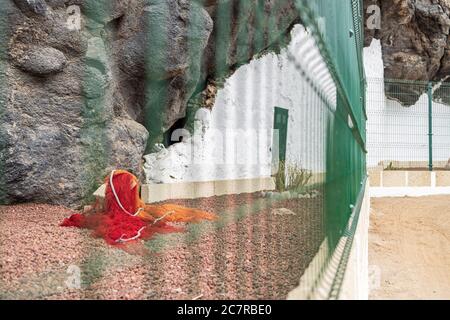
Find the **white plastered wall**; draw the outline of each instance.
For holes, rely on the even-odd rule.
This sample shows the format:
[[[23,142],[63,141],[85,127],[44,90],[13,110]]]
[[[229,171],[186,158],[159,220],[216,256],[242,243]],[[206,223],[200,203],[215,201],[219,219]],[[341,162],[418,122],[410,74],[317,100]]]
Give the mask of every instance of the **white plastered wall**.
[[[423,94],[414,106],[403,107],[399,102],[385,98],[384,70],[380,40],[373,39],[370,47],[364,48],[364,61],[368,85],[367,92],[367,112],[368,116],[367,129],[368,167],[376,167],[380,161],[418,161],[427,163],[429,158],[428,149],[428,99],[427,94]],[[447,161],[450,157],[450,106],[433,101],[433,129],[434,161]]]
[[[241,66],[226,82],[218,92],[213,110],[200,109],[196,116],[196,129],[193,136],[162,151],[146,156],[145,170],[148,183],[167,183],[262,178],[269,177],[273,174],[272,152],[274,150],[273,139],[274,107],[289,109],[289,118],[287,144],[287,161],[295,163],[318,174],[325,171],[326,115],[325,107],[304,76],[294,65],[299,64],[313,78],[318,76],[318,84],[332,83],[330,76],[313,39],[301,25],[296,25],[292,32],[292,40],[288,47],[282,50],[279,54],[269,53],[253,60],[248,64]],[[327,97],[331,105],[335,105],[336,91],[334,85],[327,89]]]

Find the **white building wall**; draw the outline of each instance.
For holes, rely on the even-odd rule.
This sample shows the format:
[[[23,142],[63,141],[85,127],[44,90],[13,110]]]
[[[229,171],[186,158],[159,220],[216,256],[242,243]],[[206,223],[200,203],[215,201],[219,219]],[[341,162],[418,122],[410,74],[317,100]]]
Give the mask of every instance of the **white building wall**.
[[[428,98],[426,94],[422,95],[416,104],[410,107],[404,107],[398,102],[386,98],[384,84],[384,70],[382,58],[381,45],[379,40],[373,40],[371,46],[364,49],[364,59],[368,84],[367,93],[367,112],[368,116],[367,129],[368,161],[368,167],[377,166],[380,161],[428,161]],[[447,161],[450,157],[450,106],[433,102],[433,145],[434,161]]]
[[[301,25],[297,25],[292,32],[292,42],[278,54],[268,53],[242,66],[230,77],[219,91],[212,111],[201,109],[197,114],[196,128],[194,136],[157,153],[146,156],[145,169],[148,183],[167,183],[185,181],[202,181],[255,178],[272,176],[272,168],[274,107],[289,109],[289,119],[287,145],[287,162],[294,162],[303,167],[317,173],[325,171],[326,122],[327,111],[325,104],[312,89],[304,74],[296,66],[301,66],[311,78],[317,78],[317,83],[327,85],[326,98],[331,106],[335,106],[336,90],[330,76],[313,39]]]

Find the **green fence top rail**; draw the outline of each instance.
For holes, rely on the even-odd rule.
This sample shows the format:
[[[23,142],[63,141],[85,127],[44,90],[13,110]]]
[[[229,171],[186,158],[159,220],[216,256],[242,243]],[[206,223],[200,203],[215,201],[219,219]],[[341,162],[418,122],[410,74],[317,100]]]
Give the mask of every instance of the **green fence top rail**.
[[[362,150],[366,153],[364,123],[366,119],[365,104],[365,76],[362,58],[362,6],[360,0],[347,0],[343,1],[327,0],[296,0],[296,4],[304,24],[312,30],[322,54],[327,62],[331,73],[335,81],[338,92],[343,98],[343,102],[354,127],[354,135]]]

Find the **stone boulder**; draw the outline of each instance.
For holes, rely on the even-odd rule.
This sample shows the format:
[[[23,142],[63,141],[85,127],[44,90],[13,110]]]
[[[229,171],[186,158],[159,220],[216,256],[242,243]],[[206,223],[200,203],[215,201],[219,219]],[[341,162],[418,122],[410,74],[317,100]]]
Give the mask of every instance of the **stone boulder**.
[[[97,29],[70,30],[67,26],[67,6],[77,1],[49,1],[45,17],[24,12],[24,6],[9,6],[3,13],[2,21],[7,21],[9,40],[2,43],[9,43],[7,54],[0,60],[7,85],[2,92],[5,98],[0,111],[0,167],[1,171],[0,192],[1,201],[7,203],[32,201],[66,205],[76,207],[88,201],[94,190],[103,182],[103,178],[113,169],[122,168],[140,174],[142,158],[149,133],[144,127],[120,111],[122,105],[121,98],[116,92],[118,81],[113,71],[117,61],[107,51],[114,35],[105,33],[99,34]],[[90,19],[83,15],[82,19]]]
[[[47,12],[48,8],[47,4],[45,0],[14,0],[14,2],[17,6],[21,10],[26,14],[34,14],[41,15],[45,16]]]
[[[449,40],[450,18],[450,3],[445,0],[394,0],[390,1],[370,0],[364,2],[366,14],[366,22],[371,13],[367,13],[368,6],[373,5],[379,6],[381,10],[381,26],[380,30],[366,29],[365,45],[369,45],[373,37],[381,40],[385,75],[385,79],[392,79],[422,81],[438,81],[444,79],[450,75],[450,44]],[[385,88],[388,96],[396,99],[405,106],[413,105],[425,91],[425,86],[418,91],[417,86],[405,86],[400,87],[401,92],[396,92],[394,96],[390,96],[390,87]]]
[[[63,70],[67,63],[67,60],[64,54],[60,51],[54,48],[48,47],[43,47],[35,46],[37,47],[32,47],[25,51],[21,56],[16,59],[15,63],[17,67],[28,73],[36,75],[47,75],[60,72]]]
[[[141,97],[147,97],[146,101],[141,101],[142,109],[145,115],[142,120],[151,134],[152,142],[157,142],[163,132],[167,131],[176,121],[186,116],[186,106],[199,82],[203,53],[213,27],[213,22],[205,9],[198,3],[186,0],[170,0],[164,1],[148,0],[139,19],[141,28],[138,32],[128,39],[118,41],[116,45],[120,48],[119,55],[124,58],[120,60],[120,70],[126,75],[122,78],[127,79],[131,78],[138,81],[144,80],[148,83],[145,88],[139,88]]]

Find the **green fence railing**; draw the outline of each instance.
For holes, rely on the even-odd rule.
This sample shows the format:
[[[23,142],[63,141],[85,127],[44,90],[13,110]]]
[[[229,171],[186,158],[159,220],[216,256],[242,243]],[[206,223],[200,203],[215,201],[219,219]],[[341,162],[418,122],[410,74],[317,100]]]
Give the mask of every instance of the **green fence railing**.
[[[365,89],[366,83],[362,60],[362,5],[361,1],[335,1],[331,0],[317,1],[296,1],[303,22],[311,29],[336,85],[337,99],[335,112],[331,116],[328,123],[326,161],[327,165],[325,190],[325,225],[328,242],[332,253],[340,238],[346,233],[347,224],[355,206],[366,176],[366,141],[365,126],[366,119],[365,104]]]
[[[368,125],[368,155],[369,167],[382,166],[387,169],[442,170],[448,169],[448,161],[450,157],[450,129],[450,110],[449,106],[450,98],[450,84],[421,81],[411,81],[388,79],[368,79],[368,112],[369,116]]]

